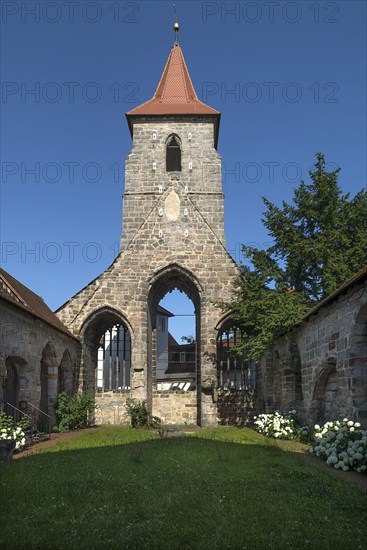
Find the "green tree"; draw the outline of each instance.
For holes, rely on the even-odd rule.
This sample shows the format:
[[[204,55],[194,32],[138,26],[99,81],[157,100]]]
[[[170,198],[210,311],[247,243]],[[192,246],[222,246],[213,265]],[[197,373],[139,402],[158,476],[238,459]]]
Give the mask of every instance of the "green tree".
[[[314,169],[309,171],[310,183],[301,182],[299,187],[295,190],[292,204],[282,201],[282,207],[278,207],[263,197],[266,209],[263,221],[274,243],[264,251],[250,246],[242,246],[244,257],[248,264],[241,266],[241,274],[235,282],[233,301],[219,304],[226,311],[231,312],[233,318],[245,331],[247,338],[237,351],[245,351],[256,361],[278,336],[296,324],[308,310],[335,290],[363,266],[367,257],[367,194],[364,189],[349,201],[349,194],[343,195],[338,183],[339,168],[332,171],[327,171],[324,156],[317,152]]]
[[[189,344],[195,343],[195,337],[192,335],[188,335],[186,336],[182,336],[181,338],[181,342]]]

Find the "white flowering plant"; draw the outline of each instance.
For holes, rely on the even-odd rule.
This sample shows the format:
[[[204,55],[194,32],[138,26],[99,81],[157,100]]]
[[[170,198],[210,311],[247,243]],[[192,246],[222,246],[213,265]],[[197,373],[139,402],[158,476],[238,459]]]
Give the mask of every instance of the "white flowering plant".
[[[15,441],[15,450],[21,450],[25,446],[26,442],[25,434],[24,430],[28,424],[27,420],[21,420],[17,423],[15,423],[13,417],[0,412],[0,440],[10,439]]]
[[[265,436],[280,439],[286,440],[299,439],[304,440],[308,438],[309,432],[308,426],[299,426],[297,422],[295,409],[282,414],[278,411],[272,413],[262,414],[254,417],[254,429]]]
[[[310,452],[325,461],[329,465],[333,467],[344,471],[353,470],[363,473],[367,473],[367,430],[363,430],[360,423],[344,418],[343,421],[332,421],[326,422],[323,426],[315,425],[315,430],[313,435],[315,443]]]

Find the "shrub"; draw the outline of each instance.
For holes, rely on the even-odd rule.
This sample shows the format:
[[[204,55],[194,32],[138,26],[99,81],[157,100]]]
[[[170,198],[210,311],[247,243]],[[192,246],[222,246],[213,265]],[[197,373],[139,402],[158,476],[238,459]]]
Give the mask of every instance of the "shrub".
[[[307,426],[298,426],[296,419],[296,411],[292,410],[287,413],[283,414],[279,412],[265,414],[261,414],[257,417],[254,417],[254,429],[265,436],[279,439],[288,440],[297,439],[304,440],[308,438],[309,430]]]
[[[133,428],[145,427],[150,428],[159,428],[161,425],[161,419],[158,417],[153,415],[149,412],[147,408],[146,401],[137,401],[132,398],[127,399],[125,407],[128,415],[130,416],[131,424]]]
[[[362,429],[360,423],[349,420],[345,417],[342,421],[330,421],[325,423],[322,427],[315,425],[315,430],[313,436],[316,444],[309,451],[314,454],[336,469],[340,469],[344,471],[353,470],[360,472],[367,472],[367,430]]]
[[[20,450],[24,447],[26,443],[25,434],[24,430],[28,425],[28,420],[24,418],[17,423],[15,423],[13,417],[0,412],[0,439],[10,439],[15,441],[15,450]]]
[[[95,401],[89,393],[79,394],[81,395],[75,395],[69,398],[66,392],[62,392],[58,396],[55,403],[55,410],[58,423],[58,431],[63,432],[68,432],[71,430],[86,428],[90,423],[90,415],[95,411],[96,407]]]

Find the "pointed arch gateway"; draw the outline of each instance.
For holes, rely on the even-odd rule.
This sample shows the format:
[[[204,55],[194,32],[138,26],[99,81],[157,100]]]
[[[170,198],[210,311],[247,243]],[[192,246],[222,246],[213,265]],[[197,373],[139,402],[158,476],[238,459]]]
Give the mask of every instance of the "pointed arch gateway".
[[[201,424],[201,401],[200,397],[201,379],[201,341],[200,321],[201,315],[201,287],[195,276],[189,271],[177,264],[172,264],[157,272],[149,281],[148,304],[148,323],[147,356],[148,360],[147,377],[147,395],[148,405],[153,414],[160,417],[166,424]],[[186,391],[173,385],[167,390],[160,387],[157,375],[158,349],[157,344],[158,340],[157,311],[159,303],[164,296],[175,289],[185,293],[194,305],[195,319],[194,375],[190,386]]]

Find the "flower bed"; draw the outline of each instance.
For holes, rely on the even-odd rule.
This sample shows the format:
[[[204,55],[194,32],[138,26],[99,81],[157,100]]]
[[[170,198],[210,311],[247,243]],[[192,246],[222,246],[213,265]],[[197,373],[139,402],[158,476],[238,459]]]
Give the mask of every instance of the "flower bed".
[[[360,423],[344,418],[343,421],[326,422],[323,426],[315,425],[315,430],[314,434],[315,444],[309,451],[323,460],[329,465],[333,467],[344,471],[353,470],[360,472],[367,472],[367,430],[362,429]]]
[[[296,410],[292,410],[287,413],[283,414],[279,412],[265,414],[261,414],[257,417],[254,417],[254,429],[265,436],[286,440],[299,439],[301,440],[307,438],[309,433],[309,428],[306,426],[299,426],[296,420]]]
[[[0,440],[11,440],[15,441],[15,450],[20,450],[24,447],[26,442],[24,429],[25,427],[25,422],[21,421],[16,424],[11,416],[9,416],[4,413],[0,413]]]

